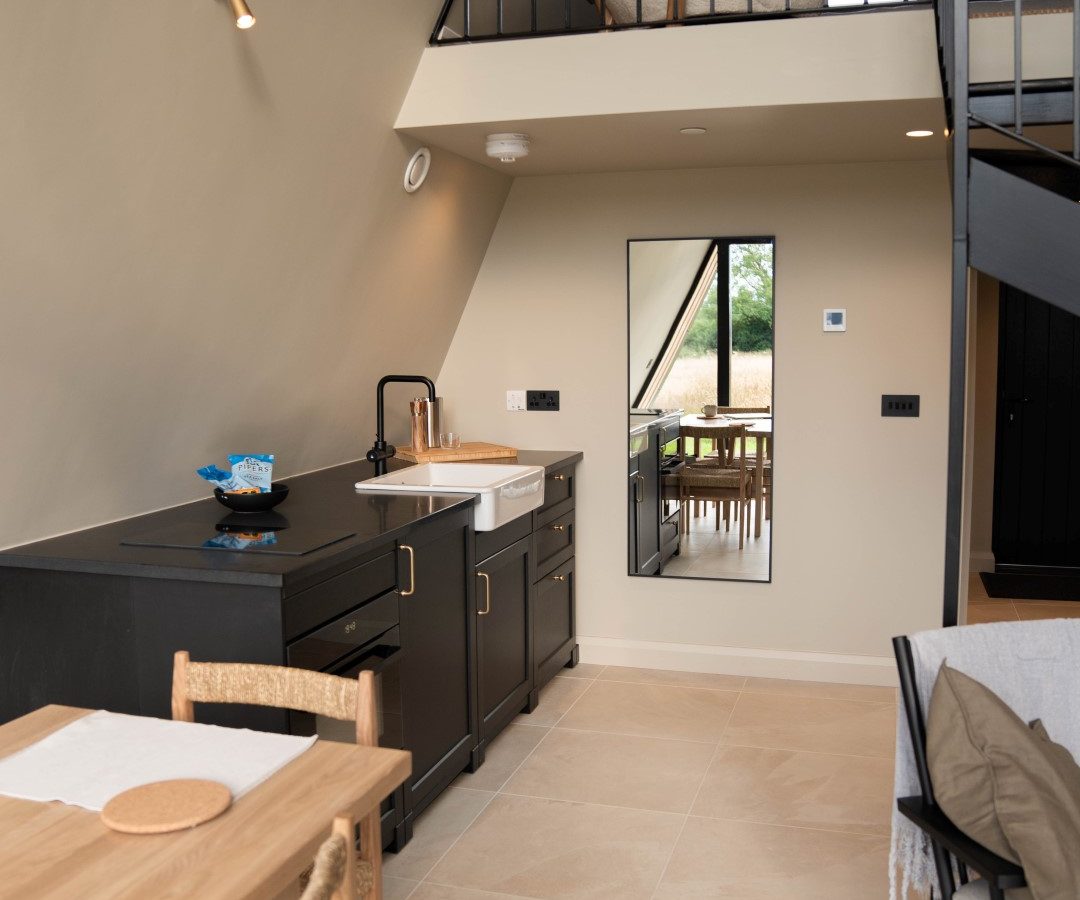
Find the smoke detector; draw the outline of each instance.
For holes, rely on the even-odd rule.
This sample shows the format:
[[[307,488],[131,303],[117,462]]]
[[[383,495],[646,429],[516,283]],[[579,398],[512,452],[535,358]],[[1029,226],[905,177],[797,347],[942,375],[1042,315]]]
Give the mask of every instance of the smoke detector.
[[[529,140],[527,134],[515,133],[499,133],[487,135],[486,152],[489,157],[497,159],[505,163],[513,163],[518,159],[527,156],[529,152]]]

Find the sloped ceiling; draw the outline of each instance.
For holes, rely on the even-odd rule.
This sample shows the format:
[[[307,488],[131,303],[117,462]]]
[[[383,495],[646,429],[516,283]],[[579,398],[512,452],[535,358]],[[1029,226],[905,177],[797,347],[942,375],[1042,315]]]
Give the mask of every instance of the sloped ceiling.
[[[0,406],[4,411],[4,437],[0,444],[0,547],[207,496],[193,469],[234,452],[275,452],[280,477],[361,457],[374,437],[374,384],[387,371],[438,373],[506,196],[511,179],[437,149],[427,185],[413,196],[401,190],[404,165],[418,143],[392,129],[440,1],[342,3],[337,0],[258,0],[256,28],[240,33],[218,0],[133,4],[129,0],[43,1],[0,5],[0,170],[3,326],[0,330]],[[403,437],[407,389],[387,397],[394,438]]]
[[[633,404],[644,383],[652,362],[659,353],[700,268],[709,245],[710,240],[660,240],[656,241],[634,241],[629,244],[629,325],[630,373],[629,404]]]

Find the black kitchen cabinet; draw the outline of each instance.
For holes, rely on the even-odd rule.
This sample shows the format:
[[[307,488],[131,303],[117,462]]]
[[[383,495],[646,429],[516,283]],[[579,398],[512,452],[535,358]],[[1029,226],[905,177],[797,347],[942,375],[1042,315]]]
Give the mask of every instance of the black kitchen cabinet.
[[[544,505],[533,514],[533,535],[535,560],[533,630],[534,685],[528,712],[538,703],[538,693],[562,668],[577,666],[579,653],[576,635],[576,596],[573,577],[576,548],[575,514],[577,487],[576,458],[570,462],[550,469],[546,475]]]
[[[398,716],[400,738],[388,738],[413,753],[413,773],[384,809],[384,841],[396,851],[410,838],[413,820],[463,769],[482,763],[483,747],[516,713],[534,707],[537,690],[563,666],[577,664],[572,581],[575,453],[522,451],[518,461],[548,468],[544,507],[493,532],[474,533],[471,497],[358,494],[351,485],[373,474],[368,463],[352,463],[289,480],[291,495],[280,511],[297,534],[339,532],[343,539],[299,556],[126,545],[126,538],[186,526],[212,537],[224,511],[211,499],[0,552],[0,655],[6,676],[0,695],[0,723],[51,702],[168,718],[173,652],[188,649],[192,659],[297,665],[335,673],[354,658],[347,645],[371,637],[380,647],[399,641],[381,681],[380,712]],[[311,733],[294,715],[268,707],[199,704],[195,711],[199,721],[278,732]],[[477,563],[493,578],[493,614],[477,617]],[[486,667],[481,681],[477,652],[481,647]],[[345,656],[331,660],[339,643]],[[479,636],[476,622],[490,619]],[[531,607],[541,597],[539,618]]]
[[[412,818],[432,800],[469,764],[471,754],[477,744],[477,720],[471,688],[475,663],[475,631],[470,531],[434,523],[416,528],[400,546],[399,563],[401,634],[402,643],[401,686],[405,747],[413,753],[413,771],[405,785],[406,841],[410,835]]]
[[[654,441],[654,437],[651,433],[649,446],[631,459],[629,483],[629,546],[630,574],[653,575],[660,570],[660,536],[660,476],[659,453]]]
[[[533,685],[532,632],[532,540],[527,536],[475,566],[477,654],[477,686],[480,740],[476,762],[482,762],[486,745],[526,706]]]

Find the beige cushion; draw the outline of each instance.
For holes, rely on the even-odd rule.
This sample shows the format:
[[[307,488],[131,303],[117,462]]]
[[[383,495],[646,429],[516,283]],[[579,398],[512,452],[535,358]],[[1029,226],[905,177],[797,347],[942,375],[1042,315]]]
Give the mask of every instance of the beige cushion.
[[[1039,720],[1027,726],[992,690],[943,663],[934,686],[927,723],[927,750],[935,796],[943,811],[965,834],[999,855],[1023,866],[1033,900],[1076,900],[1080,895],[1080,769],[1066,749],[1051,740]],[[1076,690],[1076,685],[1060,685],[1061,690]],[[1023,897],[1026,892],[1010,892],[1010,897]]]

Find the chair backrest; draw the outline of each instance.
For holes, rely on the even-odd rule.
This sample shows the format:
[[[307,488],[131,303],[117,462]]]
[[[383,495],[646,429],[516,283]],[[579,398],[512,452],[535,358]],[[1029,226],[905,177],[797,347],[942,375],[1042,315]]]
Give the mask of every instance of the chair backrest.
[[[695,453],[699,453],[700,443],[702,439],[713,441],[717,452],[715,457],[706,457],[698,456],[696,465],[703,467],[713,465],[717,468],[736,468],[745,471],[746,463],[745,443],[746,424],[732,424],[723,426],[704,426],[684,425],[680,427],[680,458],[685,461],[689,458],[686,451],[687,438],[693,439],[695,444]]]
[[[353,826],[352,821],[346,817],[336,817],[333,822],[330,837],[322,844],[317,852],[311,874],[299,900],[329,900],[333,897],[355,898],[355,865],[351,845]]]
[[[366,670],[355,680],[313,671],[277,666],[239,663],[192,663],[187,650],[174,653],[172,696],[172,712],[174,720],[194,722],[194,702],[251,704],[302,711],[340,720],[356,722],[356,743],[365,746],[377,746],[378,742],[374,674]]]

